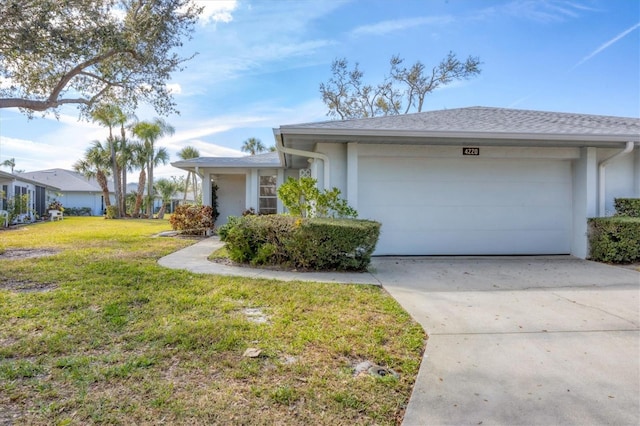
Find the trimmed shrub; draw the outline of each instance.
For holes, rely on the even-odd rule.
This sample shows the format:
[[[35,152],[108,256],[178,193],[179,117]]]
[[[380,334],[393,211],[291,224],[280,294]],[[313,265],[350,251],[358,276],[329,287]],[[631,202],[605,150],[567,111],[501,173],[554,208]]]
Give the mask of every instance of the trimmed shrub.
[[[287,263],[288,256],[284,253],[284,242],[291,238],[295,227],[296,219],[290,216],[278,215],[267,215],[261,216],[248,215],[240,217],[229,218],[229,222],[219,233],[221,240],[225,242],[230,258],[236,262],[256,264],[275,264]],[[266,245],[274,246],[262,248]],[[266,251],[270,252],[268,256]]]
[[[118,211],[117,206],[111,205],[107,207],[106,206],[105,215],[106,219],[115,219],[118,215]]]
[[[67,216],[91,216],[92,212],[90,207],[82,207],[78,208],[72,207],[68,207],[64,209],[64,215]]]
[[[617,198],[613,200],[617,216],[640,217],[640,198]]]
[[[379,238],[380,223],[374,221],[341,219],[337,220],[317,218],[302,221],[294,236],[288,243],[288,252],[294,264],[299,267],[321,270],[365,270],[370,262],[370,259]]]
[[[269,215],[267,216],[245,216],[232,219],[218,232],[225,243],[230,257],[233,261],[255,265],[276,265],[315,270],[366,270],[379,237],[380,223],[366,220],[340,219],[297,218],[284,215]]]
[[[640,218],[616,216],[605,218],[593,218],[588,220],[589,226],[590,259],[610,263],[630,263],[640,261]]]
[[[186,234],[193,235],[199,235],[204,234],[209,230],[214,228],[213,210],[211,206],[206,206],[187,204],[177,206],[170,219],[170,223],[173,230],[179,230]]]

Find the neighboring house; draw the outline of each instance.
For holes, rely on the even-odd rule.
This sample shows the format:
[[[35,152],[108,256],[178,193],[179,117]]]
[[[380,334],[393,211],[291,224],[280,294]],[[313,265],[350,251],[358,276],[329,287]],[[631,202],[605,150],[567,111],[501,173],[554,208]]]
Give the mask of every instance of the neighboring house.
[[[185,203],[190,204],[194,204],[193,196],[193,192],[187,193],[186,200],[183,192],[177,192],[171,197],[171,202],[167,204],[165,213],[173,213],[177,206]],[[162,205],[162,198],[160,194],[156,193],[154,194],[153,209],[154,213],[158,213]],[[135,183],[127,183],[127,194],[132,195],[137,194],[137,190],[138,186],[137,182]],[[147,193],[146,184],[143,193],[145,197]]]
[[[47,200],[47,204],[54,200],[60,201],[64,208],[90,208],[92,216],[100,216],[104,214],[105,204],[102,189],[95,179],[88,179],[83,175],[74,171],[56,168],[47,170],[36,171],[19,174],[20,177],[30,179],[41,184],[54,186],[58,188],[57,192],[51,195]],[[114,201],[113,182],[109,181],[109,185],[111,201]]]
[[[21,212],[15,221],[20,222],[29,222],[35,220],[31,212],[35,212],[40,217],[47,214],[47,199],[53,192],[58,190],[56,186],[41,183],[18,174],[14,174],[0,171],[0,211],[8,211],[10,202],[16,198],[24,195],[28,195],[27,211]]]
[[[275,195],[276,188],[289,176],[313,176],[321,188],[337,187],[362,217],[383,223],[376,255],[493,255],[572,254],[583,259],[588,255],[587,218],[611,215],[615,197],[640,197],[640,119],[618,117],[480,107],[472,107],[403,115],[280,126],[274,133],[278,152],[241,158],[200,158],[172,163],[175,167],[195,172],[203,178],[203,204],[210,204],[212,183],[216,182],[221,224],[230,215],[238,215],[250,207],[263,212],[283,212],[283,207]]]

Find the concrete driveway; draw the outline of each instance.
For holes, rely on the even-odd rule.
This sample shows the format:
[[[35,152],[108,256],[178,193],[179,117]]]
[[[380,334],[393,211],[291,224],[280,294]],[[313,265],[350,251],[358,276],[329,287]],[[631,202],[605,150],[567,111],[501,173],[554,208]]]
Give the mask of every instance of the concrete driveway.
[[[404,420],[404,425],[510,425],[593,424],[640,425],[640,272],[561,256],[549,257],[448,257],[374,258],[372,272],[385,288],[424,328],[430,336],[418,378]]]

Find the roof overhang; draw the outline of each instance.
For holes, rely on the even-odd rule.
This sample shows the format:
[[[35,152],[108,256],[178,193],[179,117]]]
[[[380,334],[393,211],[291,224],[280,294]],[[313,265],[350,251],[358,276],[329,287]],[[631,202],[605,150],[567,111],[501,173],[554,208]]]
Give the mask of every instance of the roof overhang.
[[[17,181],[31,184],[37,186],[43,187],[48,190],[55,191],[60,191],[60,188],[47,184],[34,180],[22,177],[18,175],[0,171],[0,180],[9,181]]]
[[[486,132],[442,131],[365,130],[355,130],[312,128],[307,127],[301,128],[283,126],[278,129],[274,129],[274,136],[282,139],[286,146],[294,146],[301,149],[322,142],[342,143],[357,142],[376,144],[442,145],[472,144],[490,146],[525,146],[548,147],[592,147],[613,148],[624,147],[627,142],[640,142],[640,135],[636,134],[621,135],[581,134],[517,133]]]

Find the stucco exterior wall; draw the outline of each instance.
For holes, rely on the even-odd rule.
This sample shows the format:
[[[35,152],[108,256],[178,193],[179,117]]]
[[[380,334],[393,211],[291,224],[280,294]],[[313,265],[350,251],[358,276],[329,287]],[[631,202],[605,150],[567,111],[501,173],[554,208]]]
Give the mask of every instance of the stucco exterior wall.
[[[580,158],[575,160],[572,165],[573,182],[572,219],[572,225],[573,231],[571,249],[571,254],[580,258],[586,258],[588,254],[588,245],[587,236],[588,228],[586,219],[597,215],[597,163],[596,148],[582,148],[580,151]]]
[[[64,208],[83,208],[87,207],[91,209],[91,215],[95,216],[99,216],[103,215],[102,207],[102,194],[96,193],[77,193],[69,192],[67,193],[62,193],[47,201],[47,204],[54,199],[56,199],[61,202]]]
[[[330,160],[330,182],[331,188],[336,187],[345,195],[347,191],[347,145],[340,143],[320,143],[316,145],[315,151],[329,156]]]
[[[605,215],[609,216],[615,213],[614,202],[614,198],[629,198],[640,197],[639,186],[637,182],[640,166],[640,162],[636,152],[632,152],[624,156],[616,158],[605,167]],[[620,149],[598,149],[598,163],[621,151]],[[639,150],[636,146],[634,151]]]

